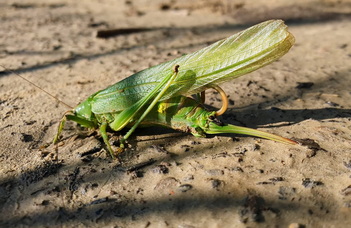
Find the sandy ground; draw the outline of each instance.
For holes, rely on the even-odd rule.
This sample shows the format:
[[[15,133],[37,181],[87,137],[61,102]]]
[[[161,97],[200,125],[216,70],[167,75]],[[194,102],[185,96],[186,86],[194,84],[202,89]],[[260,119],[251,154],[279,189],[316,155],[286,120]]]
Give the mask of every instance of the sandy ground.
[[[129,140],[130,149],[122,155],[122,165],[107,156],[98,135],[91,134],[69,122],[63,133],[63,139],[58,148],[58,162],[55,147],[49,145],[55,134],[58,122],[67,108],[14,74],[2,68],[0,76],[0,211],[0,227],[7,227],[199,227],[348,227],[351,222],[351,63],[351,5],[350,1],[317,0],[313,1],[227,1],[223,0],[195,1],[172,0],[166,1],[94,1],[42,0],[20,1],[2,0],[0,4],[1,29],[0,64],[28,79],[73,107],[92,93],[145,68],[199,49],[261,21],[276,18],[285,19],[296,39],[296,45],[280,60],[260,70],[222,85],[232,102],[222,120],[228,123],[256,128],[291,138],[311,140],[315,146],[293,146],[255,138],[236,135],[226,135],[201,138],[159,128],[140,129]],[[95,37],[99,29],[146,28],[150,30],[116,36],[105,39]],[[208,90],[208,104],[214,108],[220,106],[219,96]]]

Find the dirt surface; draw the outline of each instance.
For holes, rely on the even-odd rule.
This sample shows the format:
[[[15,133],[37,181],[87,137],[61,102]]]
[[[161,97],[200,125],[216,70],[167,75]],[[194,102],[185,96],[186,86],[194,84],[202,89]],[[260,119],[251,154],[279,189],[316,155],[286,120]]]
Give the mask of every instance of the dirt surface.
[[[230,108],[222,118],[223,122],[256,128],[305,142],[311,146],[289,145],[238,135],[223,135],[201,138],[160,128],[139,129],[129,140],[129,150],[122,155],[123,164],[119,164],[108,156],[98,135],[90,133],[72,123],[68,123],[63,133],[63,139],[56,151],[50,143],[55,135],[58,123],[68,108],[9,71],[2,69],[0,76],[0,227],[9,227],[192,227],[348,227],[351,222],[351,44],[351,1],[334,0],[296,1],[227,1],[223,0],[195,1],[178,0],[160,1],[107,1],[21,0],[16,1],[2,0],[0,4],[1,29],[0,64],[28,79],[69,105],[74,106],[91,94],[140,70],[194,51],[264,20],[280,18],[285,20],[296,39],[296,45],[280,60],[255,72],[222,85],[231,100]],[[96,38],[98,30],[136,28],[132,31],[107,38]],[[219,96],[212,91],[207,91],[208,104],[214,108],[221,106]],[[112,138],[117,138],[121,133],[115,133]]]

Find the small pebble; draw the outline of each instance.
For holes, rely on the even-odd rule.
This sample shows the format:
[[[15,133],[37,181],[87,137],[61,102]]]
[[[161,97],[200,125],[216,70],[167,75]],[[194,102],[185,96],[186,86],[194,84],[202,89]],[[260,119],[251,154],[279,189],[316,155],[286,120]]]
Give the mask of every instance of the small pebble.
[[[220,169],[212,169],[204,171],[206,172],[206,174],[213,176],[217,176],[225,174],[224,173],[224,171]]]
[[[152,172],[155,173],[161,174],[165,174],[169,172],[169,169],[164,165],[158,165],[152,169]]]
[[[186,192],[192,189],[192,185],[188,184],[182,184],[184,185],[180,185],[178,188],[178,190],[182,192]]]

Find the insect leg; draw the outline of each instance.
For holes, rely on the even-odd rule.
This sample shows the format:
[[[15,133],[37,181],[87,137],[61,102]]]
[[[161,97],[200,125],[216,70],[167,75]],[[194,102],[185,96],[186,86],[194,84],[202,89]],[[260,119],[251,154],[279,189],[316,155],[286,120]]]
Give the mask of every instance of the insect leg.
[[[178,74],[173,73],[163,79],[155,88],[142,99],[130,107],[126,109],[114,116],[114,120],[109,125],[113,131],[119,131],[123,129],[126,125],[130,123],[136,115],[140,114],[140,112],[145,106],[146,105],[150,103],[153,98],[157,95],[164,85],[169,84],[173,82],[172,78],[174,78]],[[168,88],[170,86],[169,85],[166,87]]]
[[[57,132],[53,140],[53,144],[57,144],[59,140],[60,134],[61,136],[62,131],[67,119],[66,120],[66,116],[63,116],[63,117],[60,121]]]
[[[108,136],[106,131],[107,125],[107,123],[105,122],[101,124],[99,130],[105,144],[106,145],[109,152],[112,158],[115,158],[114,152],[109,142]],[[117,158],[118,160],[118,157]]]
[[[54,138],[53,140],[53,144],[57,144],[59,140],[59,138],[61,134],[67,120],[67,117],[66,117],[68,113],[72,113],[71,109],[70,111],[66,111],[60,121],[58,128],[57,133]]]
[[[133,133],[138,126],[143,120],[146,116],[152,109],[161,98],[176,78],[178,74],[178,71],[179,65],[175,65],[173,68],[174,73],[162,89],[153,100],[151,103],[141,116],[127,133],[121,140],[120,143],[120,147],[123,148],[124,148],[124,144],[126,139]]]
[[[201,99],[199,99],[202,104],[204,104],[206,99],[205,95],[205,91],[202,91],[199,95],[198,93],[198,97]]]

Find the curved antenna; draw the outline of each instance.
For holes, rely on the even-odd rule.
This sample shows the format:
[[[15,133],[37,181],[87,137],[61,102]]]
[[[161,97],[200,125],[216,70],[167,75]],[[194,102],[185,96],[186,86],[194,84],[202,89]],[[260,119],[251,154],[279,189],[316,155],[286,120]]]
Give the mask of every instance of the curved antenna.
[[[218,86],[216,85],[208,87],[211,88],[215,90],[221,95],[222,101],[222,107],[218,110],[216,111],[215,115],[218,116],[219,116],[225,113],[225,112],[228,108],[229,103],[228,100],[227,96],[224,90]],[[202,104],[204,104],[205,100],[205,91],[202,91],[200,94],[200,99]]]
[[[218,86],[213,86],[212,88],[219,92],[220,96],[221,94],[222,102],[222,107],[217,111],[215,112],[216,116],[220,116],[220,115],[224,114],[228,107],[228,103],[229,104],[227,96],[223,89]]]

